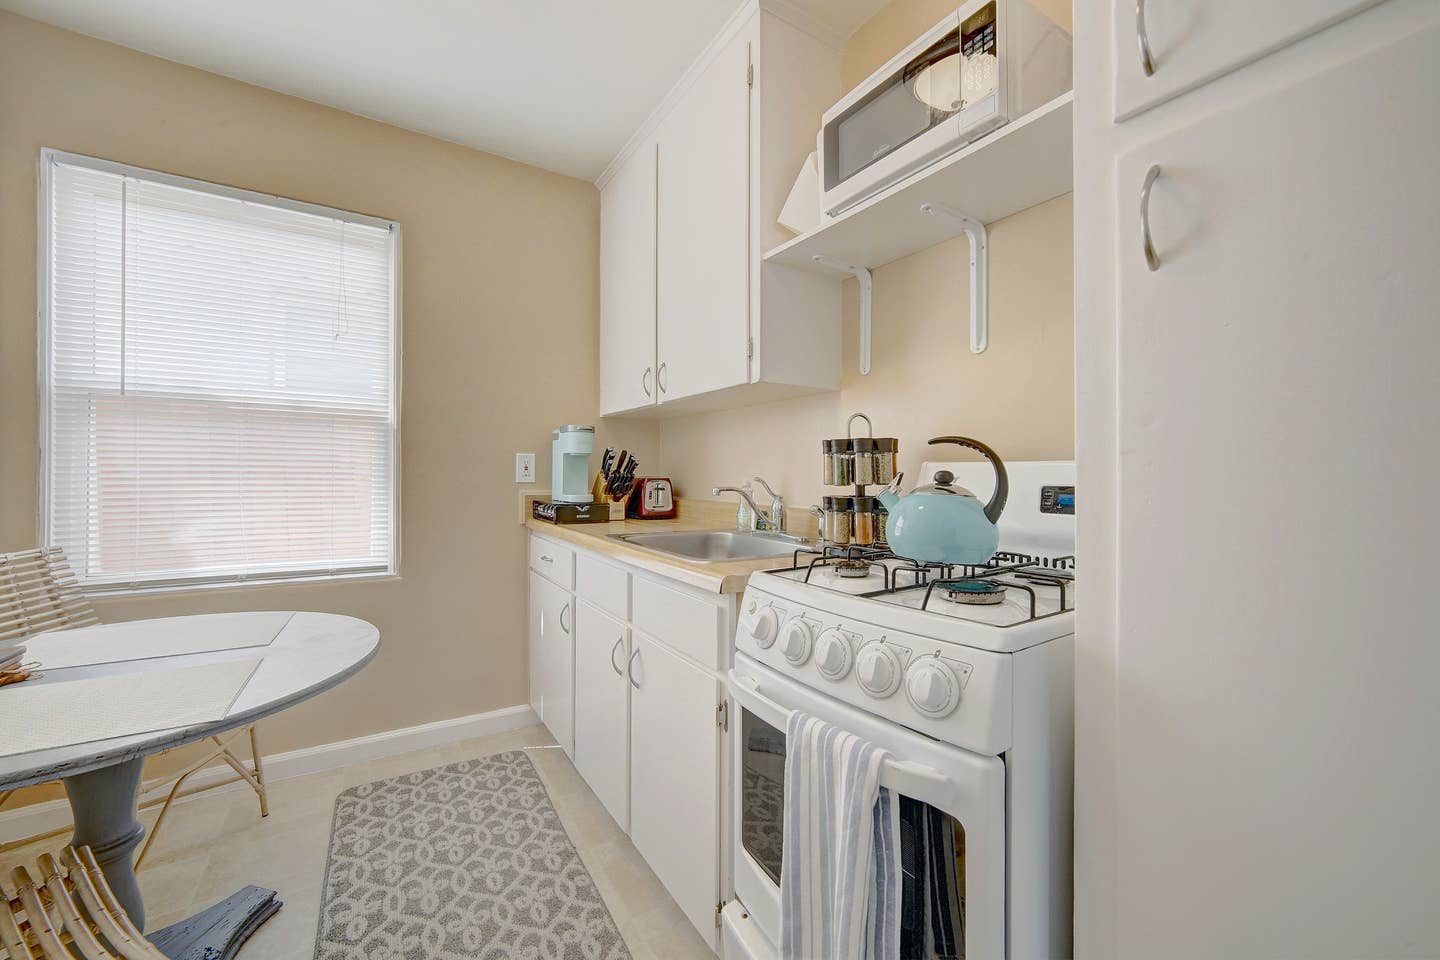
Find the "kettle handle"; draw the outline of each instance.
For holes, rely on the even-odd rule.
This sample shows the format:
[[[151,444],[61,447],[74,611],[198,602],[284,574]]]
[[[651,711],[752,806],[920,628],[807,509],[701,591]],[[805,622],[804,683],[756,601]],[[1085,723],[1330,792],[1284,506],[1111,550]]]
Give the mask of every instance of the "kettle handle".
[[[995,490],[990,500],[984,508],[985,515],[992,524],[997,523],[1008,499],[1008,474],[1000,457],[987,445],[977,440],[958,436],[936,437],[928,442],[933,445],[950,443],[966,447],[981,453],[992,464],[996,477]]]

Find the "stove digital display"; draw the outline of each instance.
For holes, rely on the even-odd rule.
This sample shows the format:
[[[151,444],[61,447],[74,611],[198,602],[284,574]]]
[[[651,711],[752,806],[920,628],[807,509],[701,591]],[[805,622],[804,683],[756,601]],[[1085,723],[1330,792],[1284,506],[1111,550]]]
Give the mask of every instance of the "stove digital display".
[[[1044,514],[1075,515],[1075,488],[1071,486],[1044,486],[1041,489],[1040,512]]]

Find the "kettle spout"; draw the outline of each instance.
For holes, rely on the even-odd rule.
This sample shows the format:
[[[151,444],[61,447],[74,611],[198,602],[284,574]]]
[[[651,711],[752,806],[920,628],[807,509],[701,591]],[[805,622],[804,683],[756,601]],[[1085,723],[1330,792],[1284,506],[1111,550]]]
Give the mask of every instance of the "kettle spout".
[[[876,495],[887,512],[893,512],[902,496],[898,492],[904,476],[902,471],[884,488]]]

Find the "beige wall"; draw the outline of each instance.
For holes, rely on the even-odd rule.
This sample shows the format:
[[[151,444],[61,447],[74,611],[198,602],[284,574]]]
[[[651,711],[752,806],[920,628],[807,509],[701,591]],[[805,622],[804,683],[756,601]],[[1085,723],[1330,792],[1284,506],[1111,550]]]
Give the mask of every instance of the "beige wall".
[[[540,478],[549,478],[548,430],[559,422],[593,421],[597,414],[598,194],[593,185],[408,132],[0,12],[0,551],[34,545],[37,533],[37,402],[35,368],[35,215],[39,149],[48,146],[389,218],[402,224],[404,372],[402,439],[402,577],[388,581],[167,594],[99,603],[103,619],[126,619],[245,609],[307,609],[348,613],[377,623],[384,641],[377,661],[345,685],[263,724],[267,751],[280,751],[519,704],[526,700],[524,543],[513,476],[513,452],[536,451]],[[653,465],[656,448],[653,424],[603,424],[600,443],[613,438]]]
[[[661,421],[661,462],[684,495],[707,496],[712,485],[735,483],[759,472],[796,507],[814,503],[827,489],[820,484],[819,444],[823,438],[844,435],[845,419],[860,410],[873,418],[877,435],[898,436],[907,483],[915,482],[918,464],[928,458],[971,459],[957,447],[926,448],[926,440],[941,434],[966,434],[989,442],[1006,459],[1073,458],[1073,245],[1071,197],[1066,195],[989,225],[989,349],[979,356],[968,349],[968,241],[963,236],[880,268],[874,274],[872,373],[858,375],[858,291],[854,280],[844,284],[844,366],[840,393]],[[895,0],[852,35],[842,55],[842,78],[849,90],[955,7],[955,0]],[[1068,29],[1072,19],[1066,0],[1039,0],[1039,6]]]

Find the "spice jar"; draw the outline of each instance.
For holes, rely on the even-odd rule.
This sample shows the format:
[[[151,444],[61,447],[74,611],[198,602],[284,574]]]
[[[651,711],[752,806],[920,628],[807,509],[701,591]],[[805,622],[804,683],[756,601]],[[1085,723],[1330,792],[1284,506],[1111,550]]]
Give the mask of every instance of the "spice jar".
[[[881,539],[878,530],[879,525],[877,512],[879,505],[876,497],[863,496],[851,498],[851,543],[863,546],[869,546]]]
[[[852,498],[851,505],[851,543],[863,546],[870,546],[880,539],[878,531],[878,498],[861,496]]]
[[[854,477],[853,482],[858,485],[872,485],[876,483],[876,440],[869,438],[855,438],[850,441],[853,450],[854,466]]]
[[[822,480],[824,485],[833,486],[848,484],[848,480],[842,478],[842,462],[847,440],[826,439],[822,443],[823,466],[822,473]]]
[[[825,485],[836,486],[848,486],[854,483],[855,458],[851,440],[845,438],[824,440],[822,446],[824,465],[823,473]]]
[[[877,507],[876,514],[876,531],[877,543],[883,544],[888,542],[887,536],[888,516],[888,512],[882,504]]]
[[[850,505],[854,498],[847,496],[827,496],[822,498],[823,513],[819,532],[821,539],[830,543],[843,546],[849,544],[851,539],[851,520]]]
[[[868,482],[882,485],[890,483],[896,477],[898,453],[898,438],[877,438],[871,441],[875,447],[872,454],[873,462],[872,470],[874,479]]]

